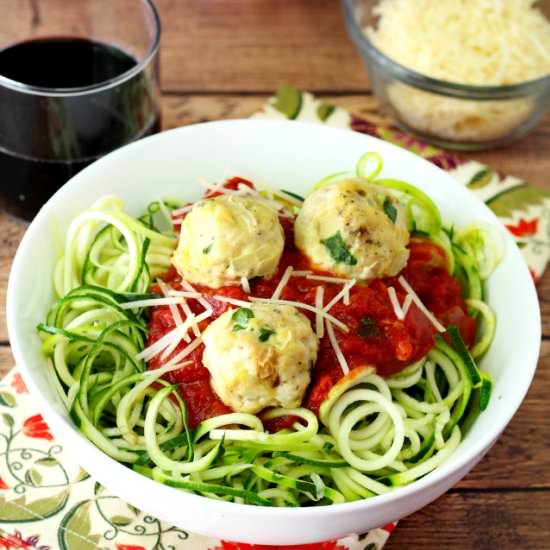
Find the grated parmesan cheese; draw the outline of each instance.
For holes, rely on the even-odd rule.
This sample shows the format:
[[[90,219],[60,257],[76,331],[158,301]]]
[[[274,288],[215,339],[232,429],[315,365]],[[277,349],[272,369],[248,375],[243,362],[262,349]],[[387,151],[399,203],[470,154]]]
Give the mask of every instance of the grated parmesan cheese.
[[[479,85],[506,85],[524,82],[550,74],[550,23],[536,6],[535,0],[381,0],[375,8],[375,13],[379,18],[377,29],[369,28],[365,30],[374,45],[390,58],[407,67],[427,76],[460,84]]]
[[[347,283],[351,281],[351,279],[336,277],[318,275],[308,274],[306,272],[306,278],[308,279],[315,280],[332,283]]]
[[[241,286],[244,292],[248,293],[249,295],[251,291],[249,283],[248,278],[243,276],[242,278],[241,276]]]
[[[173,319],[176,326],[179,326],[183,324],[183,320],[180,313],[179,308],[177,304],[170,304],[169,302],[168,306]],[[169,296],[170,287],[165,282],[158,278],[157,283],[161,291],[164,296]],[[188,341],[187,333],[183,333],[183,338]]]
[[[351,288],[356,284],[356,280],[352,279],[345,284],[340,292],[324,307],[324,311],[327,312],[336,304],[343,298],[344,298]]]
[[[388,287],[387,291],[389,299],[395,314],[398,320],[403,320],[405,316],[401,306],[398,299],[395,288],[393,287]]]
[[[315,307],[319,310],[316,314],[316,333],[319,340],[324,337],[324,321],[322,316],[319,311],[322,311],[324,302],[324,288],[321,286],[316,287],[315,300]]]
[[[365,32],[376,47],[394,61],[426,76],[460,84],[486,86],[510,85],[543,77],[550,74],[550,23],[536,7],[534,0],[417,0],[411,1],[381,0],[374,10],[379,19],[376,28],[366,28]],[[483,141],[505,137],[531,114],[537,105],[532,97],[494,101],[480,101],[454,98],[436,94],[397,82],[389,86],[387,93],[390,101],[404,122],[422,132],[453,140]]]
[[[272,303],[274,304],[289,305],[293,306],[299,309],[304,309],[315,314],[320,314],[325,319],[330,322],[344,332],[348,332],[349,330],[348,326],[344,323],[328,313],[327,314],[326,307],[322,309],[300,302],[288,300],[282,300],[280,299],[276,300],[264,298],[251,297],[251,301],[255,302]]]
[[[282,277],[273,293],[271,297],[272,300],[277,300],[280,296],[285,286],[286,286],[292,275],[293,270],[293,266],[288,266],[285,271]]]
[[[341,369],[346,376],[349,372],[349,367],[347,362],[340,348],[335,335],[333,327],[331,323],[327,321],[326,326],[328,336],[331,344],[333,348],[337,359]]]
[[[159,298],[145,299],[127,302],[120,304],[121,309],[131,309],[145,307],[151,307],[164,305],[177,304],[181,304],[183,299],[181,297],[173,296]]]
[[[399,282],[404,289],[411,297],[412,302],[419,308],[430,321],[434,326],[438,332],[446,332],[446,329],[424,305],[419,297],[410,285],[402,275],[398,279]]]

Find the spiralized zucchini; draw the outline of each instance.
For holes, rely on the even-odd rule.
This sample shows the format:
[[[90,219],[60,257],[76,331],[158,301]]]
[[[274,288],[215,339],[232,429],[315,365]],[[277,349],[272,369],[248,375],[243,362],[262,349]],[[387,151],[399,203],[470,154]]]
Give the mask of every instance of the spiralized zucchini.
[[[382,158],[376,153],[368,153],[359,160],[355,175],[368,178],[398,196],[408,214],[409,230],[418,232],[445,248],[449,269],[460,280],[470,311],[478,317],[479,333],[472,349],[468,351],[456,327],[449,327],[447,340],[438,335],[434,348],[421,360],[389,378],[382,378],[371,365],[354,369],[331,389],[317,416],[306,408],[266,410],[261,417],[242,413],[230,413],[205,420],[194,429],[188,427],[186,404],[176,386],[164,381],[163,376],[185,364],[185,360],[149,372],[140,357],[147,334],[147,319],[144,310],[127,302],[148,298],[151,281],[168,269],[177,238],[170,231],[160,232],[154,218],[160,214],[170,223],[170,211],[181,204],[174,201],[160,201],[149,206],[147,213],[138,220],[125,213],[118,197],[104,197],[70,224],[63,253],[55,269],[55,288],[59,297],[38,329],[43,338],[43,350],[51,363],[57,387],[77,427],[104,452],[140,473],[169,486],[226,501],[267,506],[311,506],[353,501],[381,494],[424,476],[445,461],[460,443],[463,434],[488,405],[492,384],[490,377],[478,369],[474,359],[486,353],[495,333],[495,315],[484,301],[484,282],[502,257],[493,232],[479,225],[461,229],[443,228],[438,209],[429,197],[408,183],[386,178],[377,179],[382,170]],[[269,434],[263,422],[289,415],[294,418],[293,427]],[[269,191],[269,196],[298,210],[300,198],[290,193]],[[323,179],[314,189],[350,174],[340,173]]]

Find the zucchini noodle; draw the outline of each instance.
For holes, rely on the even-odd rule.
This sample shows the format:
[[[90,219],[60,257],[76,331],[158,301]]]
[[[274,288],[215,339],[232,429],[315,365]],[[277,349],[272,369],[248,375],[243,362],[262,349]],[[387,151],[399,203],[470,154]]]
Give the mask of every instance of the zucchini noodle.
[[[407,215],[409,230],[440,245],[448,257],[448,269],[459,281],[470,313],[478,319],[478,334],[470,351],[465,345],[457,328],[449,325],[445,336],[435,335],[435,346],[420,360],[389,377],[382,378],[371,365],[353,369],[331,388],[319,411],[319,418],[305,407],[265,409],[261,416],[235,412],[212,417],[189,429],[187,407],[177,385],[167,382],[162,376],[187,364],[184,359],[168,359],[179,341],[169,338],[143,353],[147,334],[146,303],[175,304],[162,286],[163,297],[149,293],[152,281],[168,269],[177,240],[171,228],[171,212],[185,204],[175,200],[160,200],[149,205],[146,213],[137,219],[124,212],[121,200],[113,196],[105,197],[74,219],[68,228],[64,250],[55,267],[54,280],[57,299],[39,328],[44,354],[49,358],[57,389],[80,431],[104,452],[139,473],[171,487],[230,502],[267,506],[306,506],[348,502],[376,496],[412,482],[436,468],[451,455],[477,416],[488,406],[492,387],[491,377],[479,369],[474,361],[487,351],[494,337],[496,320],[494,312],[484,300],[484,282],[503,257],[498,234],[490,227],[474,224],[461,229],[443,226],[438,208],[427,195],[407,182],[379,177],[384,165],[380,155],[371,151],[360,158],[354,173],[340,171],[317,182],[313,190],[346,177],[361,177],[387,189],[399,199]],[[278,201],[290,211],[298,212],[302,199],[291,192],[267,190],[269,200]],[[292,417],[291,426],[270,434],[264,424],[282,417]],[[177,333],[189,343],[190,309],[186,309]],[[143,356],[149,358],[158,352],[164,367],[148,372]],[[197,319],[209,318],[213,310],[207,309]],[[202,333],[193,325],[196,340]]]

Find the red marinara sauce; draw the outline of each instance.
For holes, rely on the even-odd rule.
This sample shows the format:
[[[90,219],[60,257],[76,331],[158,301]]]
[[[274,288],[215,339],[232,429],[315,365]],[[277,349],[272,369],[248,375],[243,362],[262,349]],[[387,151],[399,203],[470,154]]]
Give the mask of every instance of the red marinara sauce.
[[[374,280],[370,284],[356,283],[350,291],[349,306],[340,301],[331,308],[329,313],[347,325],[349,331],[343,332],[335,327],[335,335],[350,369],[366,365],[374,365],[381,376],[390,376],[425,356],[434,344],[435,328],[417,306],[412,303],[404,320],[397,319],[386,290],[393,285],[401,304],[407,295],[398,281],[399,276],[403,275],[428,309],[446,326],[453,324],[458,327],[467,346],[472,346],[477,324],[468,314],[458,281],[448,273],[446,253],[438,246],[426,240],[412,239],[409,245],[410,255],[407,265],[397,277]],[[203,344],[184,359],[190,364],[166,375],[167,380],[178,385],[189,411],[189,423],[192,428],[205,419],[232,411],[219,398],[211,388],[209,372],[202,364]],[[311,382],[302,405],[317,413],[332,386],[344,376],[329,339],[326,335],[320,340],[318,358],[311,374]],[[313,268],[308,259],[294,246],[293,219],[280,218],[285,232],[285,248],[277,271],[271,279],[250,280],[251,296],[270,298],[287,267],[291,265],[295,271],[308,270],[316,274],[330,276]],[[324,286],[324,304],[328,303],[342,289],[342,284],[324,282],[301,277],[291,277],[281,294],[280,299],[314,305],[317,285]],[[222,295],[246,301],[248,296],[240,287],[231,286],[215,289],[194,285],[211,305],[214,315],[200,324],[201,330],[232,306],[214,299],[213,295]],[[149,324],[148,347],[176,326],[168,306],[157,306],[152,309]],[[155,369],[189,345],[182,340],[168,358],[155,357],[149,364],[149,368]],[[181,278],[173,268],[163,277],[173,288],[181,289]],[[200,314],[204,309],[197,300],[188,298],[187,303],[193,313]],[[286,426],[289,422],[283,418],[268,424],[269,429],[276,430]],[[241,183],[252,185],[248,181],[235,177],[227,186],[234,189]],[[316,315],[301,309],[314,326]],[[153,292],[160,292],[159,287],[152,287]]]

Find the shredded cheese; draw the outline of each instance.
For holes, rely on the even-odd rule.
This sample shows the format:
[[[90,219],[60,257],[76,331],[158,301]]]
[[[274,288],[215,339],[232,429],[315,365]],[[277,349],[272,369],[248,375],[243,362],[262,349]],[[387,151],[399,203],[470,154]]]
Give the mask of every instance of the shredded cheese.
[[[182,291],[170,288],[168,292],[169,297],[170,296],[174,296],[186,298],[190,298],[197,299],[203,296],[202,295],[202,294],[197,292],[189,291]]]
[[[350,279],[344,278],[335,277],[319,275],[309,274],[308,272],[304,272],[306,273],[306,278],[312,280],[316,280],[331,283],[347,283],[351,281]]]
[[[403,315],[406,317],[407,314],[412,303],[412,297],[410,294],[406,294],[408,295],[406,296],[402,306]]]
[[[375,46],[390,58],[402,65],[427,76],[459,84],[493,86],[516,84],[550,75],[550,23],[535,5],[535,0],[446,0],[416,0],[407,2],[399,0],[381,0],[374,10],[379,20],[376,28],[369,27],[364,30]],[[453,140],[480,142],[502,138],[507,135],[531,115],[537,104],[532,97],[493,101],[468,100],[436,94],[397,82],[387,88],[388,99],[404,122],[422,132]]]
[[[168,305],[181,304],[183,299],[181,297],[173,296],[168,297],[137,300],[123,303],[119,305],[123,309],[131,309],[145,307],[152,307],[157,306]]]
[[[324,307],[324,311],[328,312],[331,308],[343,298],[356,283],[356,279],[352,279],[345,284],[340,292]]]
[[[323,310],[324,296],[324,288],[321,286],[316,287],[315,302],[315,306],[318,310],[316,313],[316,332],[318,339],[323,338],[324,334],[324,320],[320,312]]]
[[[396,317],[400,320],[403,320],[405,316],[398,299],[395,288],[392,286],[387,289],[388,296],[390,300],[393,309]]]
[[[168,304],[169,309],[176,325],[177,326],[181,325],[183,322],[178,306],[174,304]],[[169,290],[170,292],[170,287],[165,282],[160,279],[157,279],[157,283],[160,289],[164,296],[168,296]]]
[[[177,365],[180,361],[186,357],[196,349],[202,343],[202,339],[196,338],[180,352],[177,354],[164,365],[165,368]]]
[[[192,326],[197,324],[211,316],[213,312],[211,309],[196,316],[192,314],[182,324],[178,325],[160,338],[150,346],[141,351],[136,357],[139,360],[149,361],[161,353],[163,358],[168,357],[191,328]]]
[[[193,209],[195,203],[192,203],[177,209],[172,210],[172,216],[176,216],[178,215],[187,213]],[[174,224],[179,221],[181,223],[182,220],[172,220],[172,224],[173,222]]]
[[[240,282],[241,282],[241,286],[244,292],[245,292],[248,294],[250,294],[251,290],[250,288],[249,281],[247,278],[248,277],[242,276]]]
[[[181,286],[187,290],[188,291],[193,293],[197,295],[196,300],[203,306],[205,310],[207,310],[211,309],[211,307],[209,303],[191,284],[184,280],[181,281]]]
[[[165,334],[151,345],[143,349],[140,353],[136,355],[136,359],[141,360],[149,361],[153,358],[158,355],[174,340],[179,341],[187,330],[187,328],[182,325],[180,325]]]
[[[182,298],[182,302],[181,306],[187,318],[189,318],[193,316],[193,314],[186,302],[185,298]],[[195,336],[196,337],[200,337],[201,333],[199,328],[197,324],[193,324],[191,328],[192,329]]]
[[[550,23],[541,11],[535,7],[536,0],[446,0],[416,0],[412,1],[392,0],[381,0],[375,8],[375,15],[379,17],[376,29],[370,27],[365,31],[376,47],[389,57],[401,64],[427,76],[461,84],[480,85],[505,85],[519,83],[545,76],[550,74]]]
[[[256,302],[270,303],[284,305],[290,305],[300,309],[306,310],[316,314],[319,313],[322,317],[330,322],[344,332],[350,331],[346,324],[331,315],[326,310],[326,306],[324,309],[320,309],[314,306],[300,302],[280,299],[276,300],[264,298],[250,297],[251,301]]]
[[[402,275],[397,279],[406,292],[410,295],[412,300],[415,304],[424,314],[432,323],[438,332],[444,332],[447,330],[424,305],[416,293]]]
[[[292,272],[292,277],[303,277],[308,275],[311,274],[311,271],[307,270],[297,270]]]
[[[344,375],[347,375],[349,372],[349,367],[347,362],[341,350],[336,338],[333,327],[331,323],[327,321],[326,326],[327,333],[331,344],[334,350],[337,360]]]
[[[220,295],[214,295],[213,298],[219,301],[240,307],[250,307],[250,303],[245,301],[232,298]]]
[[[287,284],[292,274],[293,270],[293,266],[288,266],[285,271],[282,277],[273,293],[271,297],[272,300],[278,300],[284,288]]]

